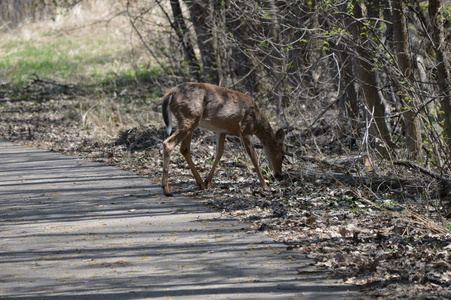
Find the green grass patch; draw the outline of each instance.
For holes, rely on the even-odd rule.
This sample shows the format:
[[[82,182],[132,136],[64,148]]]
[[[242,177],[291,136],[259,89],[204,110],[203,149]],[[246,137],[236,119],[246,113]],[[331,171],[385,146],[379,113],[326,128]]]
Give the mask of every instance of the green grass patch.
[[[28,84],[35,74],[40,78],[65,81],[76,84],[104,85],[111,82],[115,83],[126,84],[144,80],[149,77],[156,76],[161,72],[158,68],[148,68],[144,66],[134,67],[131,63],[131,55],[127,45],[123,40],[122,43],[112,36],[107,35],[90,37],[84,36],[59,37],[53,36],[39,36],[33,39],[26,40],[16,37],[0,36],[0,83],[8,83],[20,88]]]
[[[0,62],[1,78],[2,81],[9,82],[21,86],[25,84],[34,73],[40,77],[66,78],[71,74],[78,71],[78,65],[72,60],[67,58],[67,50],[69,46],[64,46],[61,42],[57,42],[49,44],[42,44],[38,45],[28,41],[13,40],[1,44],[2,52],[2,58]]]
[[[161,123],[160,103],[161,89],[156,83],[165,72],[158,67],[153,67],[145,52],[132,47],[129,35],[117,29],[112,30],[95,27],[84,30],[75,31],[69,30],[51,31],[45,26],[45,31],[37,30],[30,35],[31,28],[24,30],[13,36],[6,34],[0,34],[0,88],[0,97],[27,100],[26,104],[49,100],[70,100],[54,109],[67,118],[79,121],[81,128],[87,128],[103,137],[114,138],[121,130],[144,125]]]

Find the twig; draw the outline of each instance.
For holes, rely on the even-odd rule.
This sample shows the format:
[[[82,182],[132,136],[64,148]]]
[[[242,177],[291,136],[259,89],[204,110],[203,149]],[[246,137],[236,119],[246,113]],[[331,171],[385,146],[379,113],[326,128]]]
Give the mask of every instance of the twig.
[[[397,165],[405,166],[409,168],[415,169],[433,178],[438,180],[442,180],[449,181],[449,178],[447,178],[431,170],[426,169],[426,168],[416,164],[410,161],[398,160],[396,160],[392,162],[394,163],[392,164]]]
[[[11,22],[6,22],[3,20],[4,19],[0,17],[0,21],[1,20],[3,24],[0,28],[1,31],[5,26],[11,35],[12,33],[13,35],[13,31],[8,24],[9,23]]]
[[[155,60],[159,66],[160,66],[161,70],[165,70],[165,67],[161,64],[156,55],[150,48],[144,40],[144,39],[140,32],[135,25],[135,23],[130,13],[129,8],[129,1],[127,1],[127,7],[126,11],[128,16],[129,16],[130,23],[137,34],[139,38],[144,46]]]
[[[332,107],[336,104],[338,100],[337,99],[335,100],[326,107],[311,124],[309,127],[310,130],[316,122]]]
[[[71,28],[65,29],[55,30],[56,33],[60,33],[64,32],[64,33],[82,29],[93,26],[94,25],[102,23],[106,23],[107,25],[114,19],[124,14],[125,12],[126,11],[121,11],[115,14],[111,13],[107,16],[104,17],[110,17],[107,19],[102,19],[94,21],[90,23],[79,26],[75,26]]]
[[[404,209],[404,212],[410,215],[412,217],[407,219],[407,217],[396,212],[391,211],[362,196],[356,191],[346,186],[343,182],[338,179],[334,178],[343,188],[349,191],[353,194],[358,198],[385,212],[385,213],[390,214],[398,218],[403,219],[409,222],[424,226],[430,229],[432,233],[436,233],[445,234],[449,233],[449,230],[441,226],[434,224],[433,221],[426,217],[420,216],[419,214],[412,211],[408,209]]]
[[[31,85],[28,86],[24,89],[27,89],[32,85],[36,83],[43,83],[58,86],[62,87],[66,89],[68,89],[72,88],[71,86],[64,84],[59,83],[52,81],[40,79],[38,75],[35,73],[34,73],[31,75],[35,77],[32,82]]]

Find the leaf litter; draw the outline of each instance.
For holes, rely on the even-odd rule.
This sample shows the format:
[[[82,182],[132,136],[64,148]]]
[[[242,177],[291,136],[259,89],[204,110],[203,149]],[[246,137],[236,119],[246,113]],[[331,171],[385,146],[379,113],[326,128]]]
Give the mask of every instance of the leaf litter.
[[[436,222],[429,221],[434,218],[438,206],[417,205],[424,202],[424,197],[401,188],[375,191],[366,186],[339,184],[320,171],[325,169],[316,162],[299,160],[285,165],[288,175],[283,181],[278,182],[270,178],[268,168],[262,163],[263,171],[271,181],[269,191],[261,188],[237,138],[228,138],[225,154],[210,189],[203,191],[197,189],[188,167],[180,153],[173,155],[170,183],[174,193],[189,196],[224,214],[249,223],[254,231],[264,232],[278,242],[286,243],[287,251],[298,251],[312,259],[317,268],[329,270],[334,276],[339,276],[345,283],[360,285],[365,294],[378,299],[451,299],[451,234]],[[67,99],[63,101],[5,102],[0,108],[0,138],[16,142],[112,165],[148,178],[153,183],[159,184],[161,173],[162,149],[161,143],[165,137],[164,128],[156,126],[136,127],[123,131],[116,137],[108,139],[100,136],[95,130],[84,127],[80,119],[68,117],[63,113],[67,107],[78,105],[76,100]],[[198,130],[193,140],[193,157],[200,173],[206,174],[210,168],[215,149],[213,135]]]

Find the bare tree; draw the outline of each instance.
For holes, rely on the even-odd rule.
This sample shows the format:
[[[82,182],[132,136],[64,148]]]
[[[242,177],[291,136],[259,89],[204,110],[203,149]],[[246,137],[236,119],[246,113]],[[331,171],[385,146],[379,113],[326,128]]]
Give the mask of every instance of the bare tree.
[[[451,149],[451,82],[449,57],[447,49],[448,48],[445,44],[445,38],[444,17],[441,13],[442,5],[442,0],[429,0],[430,30],[433,40],[433,47],[436,57],[435,61],[436,63],[436,76],[438,85],[442,95],[442,99],[440,102],[441,108],[443,112],[442,117],[444,122],[444,126],[446,141],[448,148],[448,156]]]
[[[392,141],[391,135],[385,120],[385,104],[382,100],[378,91],[378,87],[374,67],[373,57],[369,51],[363,47],[364,41],[362,41],[362,32],[364,31],[362,23],[356,21],[352,27],[353,36],[360,41],[357,47],[357,57],[360,82],[367,105],[368,113],[372,114],[374,121],[370,126],[371,135],[380,139],[380,141],[375,141],[376,148],[384,157],[389,158],[389,152],[393,149],[394,145]],[[354,4],[354,14],[356,19],[364,19],[362,3],[356,1]]]
[[[174,74],[179,82],[188,78],[215,83],[251,94],[262,106],[273,111],[272,119],[291,128],[313,130],[314,125],[337,129],[335,134],[330,130],[324,130],[333,139],[350,138],[358,143],[368,129],[376,150],[385,158],[396,157],[422,161],[430,159],[437,167],[447,159],[445,148],[421,142],[423,140],[441,145],[442,138],[451,149],[451,100],[448,49],[445,36],[450,31],[444,24],[441,10],[442,0],[429,0],[429,13],[417,9],[421,4],[390,0],[338,1],[238,0],[151,0],[158,4],[166,16],[168,28],[159,30],[149,27],[142,40],[154,51],[154,56]],[[428,109],[438,102],[444,112],[442,123],[429,116]],[[159,41],[168,47],[150,47],[157,32],[165,32],[168,36],[161,35]],[[433,52],[425,51],[425,45],[432,45]],[[418,61],[413,61],[413,57],[422,58],[421,69]],[[431,81],[438,85],[438,89],[424,87],[432,87]],[[372,121],[367,128],[364,119]],[[309,143],[307,138],[298,143]],[[169,6],[173,13],[165,12]]]
[[[183,47],[185,55],[185,59],[189,66],[190,72],[198,81],[201,81],[201,72],[199,64],[193,47],[191,37],[190,39],[188,28],[185,23],[182,11],[179,0],[170,0],[170,2],[174,18],[174,24],[173,22],[174,29],[178,36]]]
[[[422,160],[422,152],[421,148],[422,144],[419,120],[416,116],[417,108],[415,95],[411,91],[411,87],[415,81],[411,60],[409,39],[407,30],[407,22],[405,14],[405,1],[391,0],[393,12],[393,29],[394,33],[393,38],[393,42],[396,51],[397,61],[401,75],[405,79],[404,84],[400,81],[402,92],[401,100],[406,110],[404,114],[404,120],[407,145],[410,159],[418,160]]]
[[[214,26],[213,18],[215,9],[215,4],[213,0],[185,0],[186,3],[190,12],[190,18],[195,30],[197,39],[198,46],[202,59],[203,78],[208,82],[217,84],[219,82],[219,78],[217,66],[217,57],[216,53],[218,50],[216,45],[212,27]]]

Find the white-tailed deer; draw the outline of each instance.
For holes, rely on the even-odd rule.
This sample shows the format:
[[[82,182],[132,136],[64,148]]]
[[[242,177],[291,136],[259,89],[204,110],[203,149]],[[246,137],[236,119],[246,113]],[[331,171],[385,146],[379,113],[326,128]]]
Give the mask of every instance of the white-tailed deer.
[[[177,121],[177,130],[164,141],[162,187],[166,196],[171,195],[168,183],[168,176],[171,153],[176,146],[181,143],[180,151],[185,158],[200,189],[204,189],[210,186],[214,172],[223,153],[226,134],[240,137],[257,173],[258,178],[262,187],[268,188],[259,168],[257,156],[253,147],[252,136],[257,136],[262,143],[270,166],[276,178],[280,178],[282,173],[282,163],[284,155],[284,133],[282,129],[274,133],[268,120],[251,97],[222,87],[204,83],[183,83],[169,90],[163,98],[163,116],[169,136],[172,130],[172,122],[171,111]],[[216,158],[204,184],[191,159],[190,146],[194,130],[198,127],[204,128],[216,132]]]

